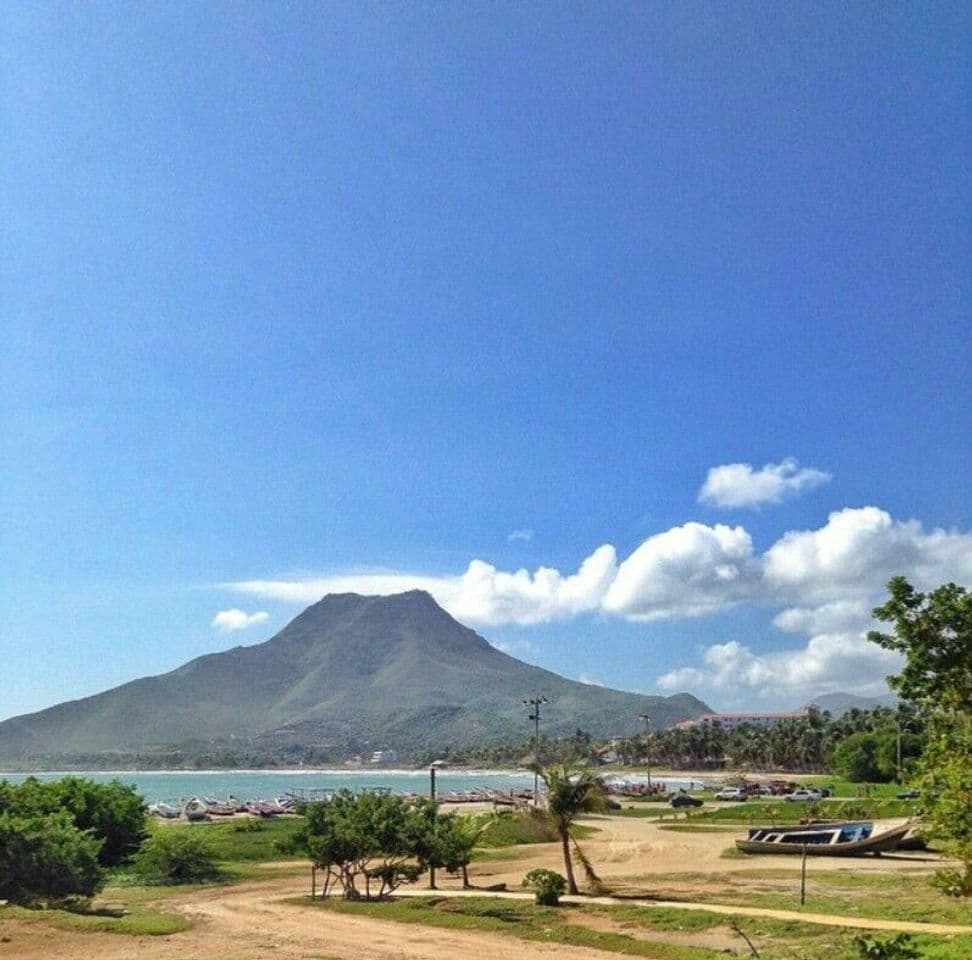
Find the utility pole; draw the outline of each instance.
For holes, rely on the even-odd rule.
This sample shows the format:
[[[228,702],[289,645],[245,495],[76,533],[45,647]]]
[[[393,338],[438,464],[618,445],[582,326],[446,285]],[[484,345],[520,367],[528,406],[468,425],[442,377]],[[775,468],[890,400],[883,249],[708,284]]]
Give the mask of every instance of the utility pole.
[[[651,717],[647,714],[640,714],[639,718],[645,722],[646,730],[646,762],[647,784],[648,789],[651,790]]]
[[[444,762],[440,760],[436,760],[431,762],[429,770],[430,776],[430,799],[433,805],[433,817],[437,820],[436,783],[436,769]],[[437,889],[435,881],[435,867],[434,863],[430,863],[429,868],[429,888],[433,890]]]
[[[549,702],[548,698],[539,695],[531,699],[524,699],[523,704],[534,711],[528,715],[528,719],[533,720],[535,725],[534,744],[534,764],[535,768],[534,799],[534,807],[538,806],[539,800],[539,767],[540,763],[539,752],[539,745],[541,710],[541,706]]]

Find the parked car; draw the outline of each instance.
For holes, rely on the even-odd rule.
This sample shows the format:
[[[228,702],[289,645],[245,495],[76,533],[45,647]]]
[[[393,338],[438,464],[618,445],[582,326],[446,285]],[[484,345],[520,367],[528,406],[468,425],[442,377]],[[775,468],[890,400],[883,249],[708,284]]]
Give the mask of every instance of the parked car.
[[[896,798],[901,800],[914,799],[918,799],[921,795],[920,791],[916,789],[911,789],[896,793]]]
[[[809,788],[798,789],[784,796],[784,800],[792,802],[800,802],[817,801],[822,799],[823,795],[820,790]]]
[[[748,799],[748,793],[746,789],[741,787],[726,787],[715,794],[715,800],[732,801],[742,801]]]
[[[679,793],[674,795],[670,798],[669,803],[673,808],[688,807],[698,807],[703,805],[703,800],[685,793]]]

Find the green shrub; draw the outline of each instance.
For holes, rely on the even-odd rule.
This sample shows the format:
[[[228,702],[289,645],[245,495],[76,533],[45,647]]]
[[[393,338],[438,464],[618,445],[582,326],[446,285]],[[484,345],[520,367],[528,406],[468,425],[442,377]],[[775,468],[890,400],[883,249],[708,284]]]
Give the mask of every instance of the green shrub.
[[[135,872],[148,879],[167,884],[202,882],[219,879],[222,874],[209,841],[200,831],[186,828],[170,828],[159,831],[144,841],[134,862]]]
[[[547,869],[535,869],[528,872],[521,884],[533,890],[535,895],[535,901],[538,905],[555,906],[559,904],[560,897],[564,894],[567,885],[564,877],[557,872]]]
[[[78,830],[89,831],[101,841],[98,857],[104,867],[116,866],[135,854],[147,833],[147,813],[144,799],[130,786],[115,780],[104,785],[84,778],[70,777],[44,782],[30,776],[20,784],[0,783],[0,812],[7,811],[17,816],[30,817],[66,812]]]
[[[96,891],[103,879],[97,856],[102,842],[90,834],[78,830],[66,812],[28,817],[23,817],[4,812],[0,816],[0,898],[17,904],[57,903],[80,897],[89,899]]]
[[[913,944],[909,935],[905,933],[901,933],[882,941],[866,936],[856,936],[854,942],[861,960],[915,960],[921,955]]]

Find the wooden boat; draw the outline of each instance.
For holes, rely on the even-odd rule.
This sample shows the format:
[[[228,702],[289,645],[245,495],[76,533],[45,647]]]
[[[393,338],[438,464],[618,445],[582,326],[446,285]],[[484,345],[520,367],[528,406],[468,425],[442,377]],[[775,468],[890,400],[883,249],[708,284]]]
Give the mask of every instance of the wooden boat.
[[[810,824],[760,827],[750,829],[746,840],[736,840],[737,849],[747,853],[800,854],[806,851],[807,855],[826,856],[857,856],[870,853],[879,854],[895,850],[913,825],[907,823],[875,834],[872,822],[814,822]]]
[[[191,822],[205,821],[211,819],[206,804],[194,796],[186,804],[184,810],[187,819]]]
[[[158,802],[148,805],[148,812],[153,815],[166,819],[175,819],[179,818],[182,812],[180,808],[163,802]]]

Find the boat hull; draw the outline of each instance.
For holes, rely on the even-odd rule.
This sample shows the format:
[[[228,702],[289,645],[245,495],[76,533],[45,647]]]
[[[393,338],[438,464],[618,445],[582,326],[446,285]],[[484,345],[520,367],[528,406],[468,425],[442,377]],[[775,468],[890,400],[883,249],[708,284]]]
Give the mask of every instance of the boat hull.
[[[736,846],[740,851],[755,854],[791,854],[802,855],[805,851],[808,856],[858,856],[868,854],[879,854],[897,850],[905,835],[911,828],[907,824],[860,840],[841,843],[803,843],[750,840],[736,840]]]

